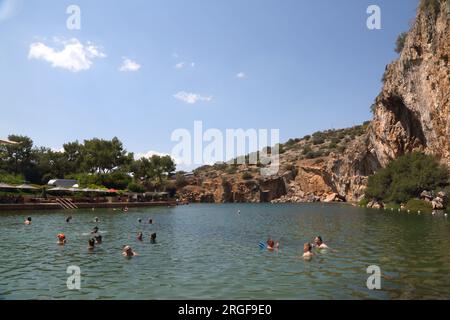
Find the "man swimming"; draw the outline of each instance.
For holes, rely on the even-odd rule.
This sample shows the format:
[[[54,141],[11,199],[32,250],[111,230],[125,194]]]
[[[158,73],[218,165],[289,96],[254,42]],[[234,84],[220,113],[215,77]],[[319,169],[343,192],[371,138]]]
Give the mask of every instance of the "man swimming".
[[[95,226],[91,232],[91,234],[97,234],[99,230],[98,226]]]
[[[315,245],[314,246],[319,249],[327,249],[329,248],[323,241],[321,236],[317,236],[314,240]]]
[[[72,216],[70,216],[66,218],[66,223],[68,223],[72,220]]]
[[[311,259],[314,255],[314,253],[312,251],[312,245],[309,243],[305,243],[304,246],[304,250],[303,248],[304,253],[303,254],[303,258],[307,260]]]
[[[126,245],[127,246],[124,246],[123,250],[122,255],[126,257],[131,257],[139,255],[135,252],[133,250],[130,246]]]
[[[141,232],[139,232],[137,236],[137,240],[142,241],[143,241],[143,233]]]
[[[66,236],[62,233],[61,233],[57,235],[58,240],[57,243],[59,245],[65,245],[67,241]]]
[[[156,233],[152,233],[150,237],[151,244],[152,243],[156,243]]]
[[[99,222],[99,218],[97,217],[95,217],[93,222],[98,223]]]
[[[149,219],[148,224],[153,224],[153,220],[151,219]]]
[[[32,218],[30,217],[28,217],[24,222],[25,225],[31,225],[32,223]]]

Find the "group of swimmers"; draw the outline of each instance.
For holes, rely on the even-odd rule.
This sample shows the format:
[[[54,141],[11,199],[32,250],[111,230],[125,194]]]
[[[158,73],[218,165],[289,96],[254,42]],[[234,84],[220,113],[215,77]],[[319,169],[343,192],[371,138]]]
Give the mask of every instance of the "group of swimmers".
[[[309,242],[304,244],[303,253],[303,258],[308,259],[312,258],[314,255],[313,251],[313,247],[319,250],[326,249],[330,248],[323,242],[322,236],[318,236],[314,238],[314,243],[309,243]],[[279,242],[275,242],[270,236],[269,238],[266,242],[266,248],[270,251],[276,250],[280,248],[280,244]]]
[[[91,232],[91,236],[88,241],[88,250],[91,251],[95,249],[95,245],[102,244],[103,239],[101,234],[99,234],[99,227],[95,226]],[[132,257],[138,255],[132,248],[132,247],[128,245],[124,245],[122,249],[122,255],[126,257]],[[67,236],[63,233],[59,233],[57,236],[57,244],[63,246],[67,243]],[[156,243],[156,233],[152,233],[150,236],[150,242],[154,244]],[[24,222],[25,225],[32,225],[32,217],[27,217]],[[143,233],[139,231],[137,238],[138,241],[143,241]],[[69,224],[73,218],[72,216],[68,216],[65,221]],[[99,218],[95,216],[93,222],[98,223],[100,222]],[[149,219],[147,224],[153,224],[153,219]],[[128,212],[128,208],[126,207],[121,211]],[[137,222],[142,223],[142,219],[139,218]]]
[[[310,259],[315,255],[312,250],[314,248],[321,250],[322,249],[327,249],[329,248],[323,241],[321,236],[317,236],[314,240],[314,242],[313,244],[309,243],[310,242],[304,244],[304,250],[303,248],[304,253],[303,254],[303,258],[308,259]]]

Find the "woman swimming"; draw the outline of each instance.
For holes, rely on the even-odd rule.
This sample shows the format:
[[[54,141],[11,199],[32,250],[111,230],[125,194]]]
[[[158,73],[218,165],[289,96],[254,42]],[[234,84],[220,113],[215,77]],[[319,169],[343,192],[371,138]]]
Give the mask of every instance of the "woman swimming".
[[[59,245],[65,245],[67,241],[66,236],[62,233],[61,233],[57,235],[58,240],[57,243]]]
[[[308,260],[312,258],[314,255],[314,253],[312,251],[312,245],[309,243],[305,243],[304,246],[304,250],[303,248],[304,253],[303,254],[303,258]]]
[[[279,247],[279,243],[277,242],[276,244],[272,238],[269,238],[267,241],[267,249],[270,250],[278,249]]]
[[[127,246],[124,246],[123,250],[122,255],[126,257],[131,257],[139,255],[135,252],[133,250],[130,246],[126,245]]]

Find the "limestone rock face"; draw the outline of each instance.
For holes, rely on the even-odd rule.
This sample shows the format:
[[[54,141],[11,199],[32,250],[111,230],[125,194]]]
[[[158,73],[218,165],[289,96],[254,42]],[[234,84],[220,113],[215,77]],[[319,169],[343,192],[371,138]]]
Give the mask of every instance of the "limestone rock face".
[[[420,151],[440,157],[443,163],[450,167],[450,70],[449,66],[450,46],[450,0],[440,0],[440,10],[428,9],[419,9],[413,26],[407,35],[403,49],[398,59],[387,66],[384,75],[384,85],[374,104],[374,118],[362,134],[352,135],[352,139],[345,147],[345,151],[335,151],[310,159],[299,149],[293,149],[280,155],[280,171],[274,176],[269,178],[258,176],[259,167],[245,165],[224,169],[214,169],[201,173],[197,181],[186,187],[180,193],[182,198],[200,201],[229,202],[304,202],[345,200],[355,202],[362,198],[370,175],[401,155],[414,151]],[[311,147],[310,138],[291,142],[300,148]],[[248,181],[242,179],[243,172],[251,172],[253,179]],[[440,207],[439,201],[435,202],[436,207]],[[377,207],[382,204],[371,204]]]
[[[376,100],[374,117],[371,123],[366,137],[355,142],[351,149],[336,160],[333,169],[333,184],[336,190],[340,193],[346,194],[348,200],[356,201],[363,195],[368,176],[380,167],[384,167],[392,160],[406,153],[414,151],[420,151],[440,157],[444,163],[450,167],[450,70],[449,66],[450,44],[450,10],[448,6],[449,1],[441,1],[439,13],[432,10],[419,10],[416,20],[406,39],[404,47],[399,59],[387,66],[384,77],[385,83],[381,93]]]

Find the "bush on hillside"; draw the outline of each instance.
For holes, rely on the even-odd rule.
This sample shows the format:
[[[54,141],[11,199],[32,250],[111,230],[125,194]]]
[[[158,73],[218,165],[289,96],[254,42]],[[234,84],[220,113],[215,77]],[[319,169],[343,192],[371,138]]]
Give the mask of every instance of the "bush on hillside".
[[[366,194],[367,198],[380,200],[386,202],[404,203],[413,198],[419,197],[421,192],[425,190],[434,190],[439,187],[447,184],[448,171],[447,168],[440,164],[436,157],[416,152],[405,155],[393,161],[385,168],[381,169],[369,178]]]

